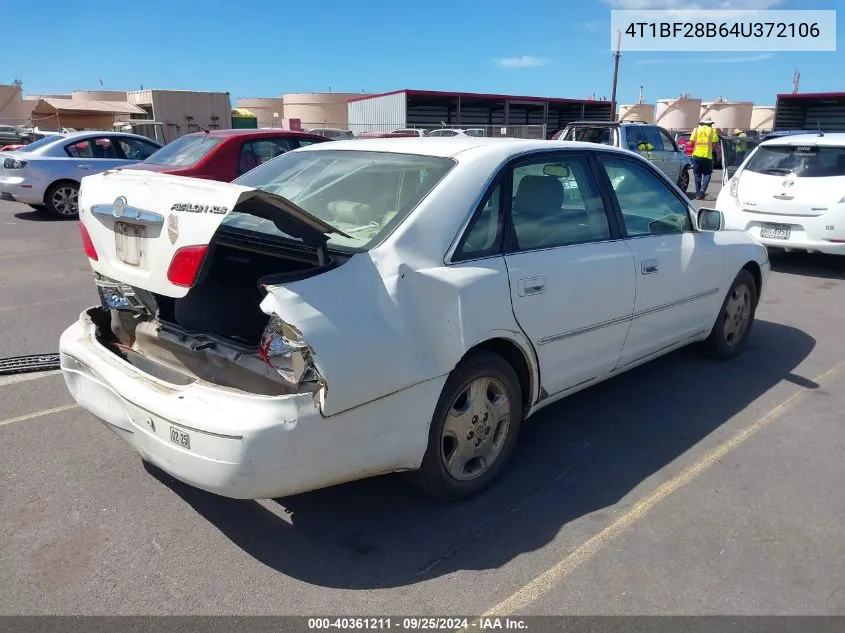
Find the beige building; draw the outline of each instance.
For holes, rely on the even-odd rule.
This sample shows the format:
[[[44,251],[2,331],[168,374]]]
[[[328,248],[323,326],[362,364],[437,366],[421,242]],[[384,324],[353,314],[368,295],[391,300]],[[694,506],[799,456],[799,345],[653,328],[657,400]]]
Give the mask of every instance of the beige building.
[[[360,98],[368,95],[360,93],[292,93],[283,95],[284,111],[284,117],[290,119],[299,119],[303,128],[327,127],[331,128],[348,129],[348,101],[352,98]]]
[[[18,83],[9,85],[0,85],[0,125],[30,125],[30,117],[34,106],[34,102],[23,99],[22,86]]]
[[[181,90],[153,90],[128,91],[127,99],[130,104],[140,109],[141,115],[133,115],[131,119],[144,119],[163,123],[164,141],[169,142],[182,135],[207,129],[231,129],[231,101],[228,92],[204,92]]]
[[[248,110],[257,116],[259,127],[281,127],[284,119],[300,119],[302,129],[322,127],[348,129],[348,108],[347,103],[350,98],[360,98],[368,95],[361,93],[288,93],[279,98],[242,98],[237,100],[237,107]]]
[[[281,127],[282,121],[285,117],[284,112],[284,103],[283,98],[241,98],[237,100],[237,108],[248,110],[256,116],[259,127],[269,128],[276,127]]]

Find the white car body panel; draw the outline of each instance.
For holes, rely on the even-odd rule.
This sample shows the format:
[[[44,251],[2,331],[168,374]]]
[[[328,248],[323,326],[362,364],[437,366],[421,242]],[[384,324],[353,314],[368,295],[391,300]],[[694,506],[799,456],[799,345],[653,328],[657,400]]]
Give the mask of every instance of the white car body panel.
[[[759,147],[776,146],[797,146],[808,145],[845,147],[845,134],[826,134],[822,136],[807,134],[772,139],[761,144],[748,156],[729,182],[720,190],[715,207],[723,213],[727,227],[745,231],[760,243],[768,247],[843,255],[845,251],[845,176],[807,177],[795,177],[791,175],[767,174],[748,171],[745,167]],[[789,226],[789,239],[762,237],[761,231],[767,225]]]
[[[725,291],[741,267],[756,261],[764,281],[768,271],[767,252],[742,232],[687,234],[675,245],[662,238],[647,247],[646,240],[619,240],[450,263],[451,252],[492,177],[508,160],[526,153],[550,151],[549,142],[466,138],[441,139],[376,139],[317,144],[297,152],[361,149],[454,157],[457,163],[408,218],[372,250],[354,254],[342,265],[304,280],[269,287],[260,309],[294,326],[308,344],[323,385],[316,393],[264,396],[196,380],[180,385],[147,375],[98,343],[88,313],[63,333],[60,344],[64,376],[73,397],[154,464],[191,485],[226,496],[241,498],[277,497],[387,472],[418,468],[425,454],[432,414],[447,377],[469,349],[495,339],[518,348],[529,371],[527,414],[564,396],[650,359],[646,354],[655,344],[667,350],[707,336],[703,323],[715,321]],[[81,218],[100,256],[91,266],[103,275],[170,297],[183,297],[189,289],[172,285],[166,278],[167,266],[179,246],[208,243],[225,213],[171,213],[172,206],[184,203],[232,208],[245,198],[262,194],[250,187],[136,171],[103,174],[85,179],[80,196]],[[128,267],[118,261],[107,216],[90,212],[95,205],[111,205],[121,196],[136,208],[164,216],[162,234],[145,241],[147,268]],[[635,311],[713,287],[722,294],[675,311],[671,320],[637,321]],[[658,289],[658,274],[644,282],[639,270],[640,260],[658,255],[670,289]],[[520,281],[544,276],[545,292],[536,296],[520,292]],[[190,449],[173,444],[169,435],[171,426],[190,434]],[[639,352],[622,368],[626,339],[637,342]],[[677,333],[676,341],[660,339],[655,330],[664,326]],[[614,151],[580,143],[567,143],[567,148]],[[175,215],[179,233],[172,241],[166,234]]]
[[[543,250],[510,254],[505,257],[510,278],[510,290],[514,313],[522,329],[535,344],[544,391],[552,395],[610,372],[617,366],[630,325],[636,291],[632,254],[622,241],[561,247]],[[595,293],[596,279],[603,279],[604,293]]]

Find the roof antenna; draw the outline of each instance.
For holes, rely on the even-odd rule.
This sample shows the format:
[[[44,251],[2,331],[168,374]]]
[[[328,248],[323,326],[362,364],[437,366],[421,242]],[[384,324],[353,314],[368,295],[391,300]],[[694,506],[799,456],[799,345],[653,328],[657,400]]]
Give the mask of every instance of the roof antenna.
[[[818,136],[820,137],[824,137],[824,134],[821,129],[819,120],[817,120]]]

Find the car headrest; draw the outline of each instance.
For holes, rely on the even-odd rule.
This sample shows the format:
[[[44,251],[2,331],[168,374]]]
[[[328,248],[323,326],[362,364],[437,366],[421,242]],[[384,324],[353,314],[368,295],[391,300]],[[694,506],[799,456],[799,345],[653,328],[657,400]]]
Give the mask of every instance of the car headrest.
[[[561,182],[557,177],[541,175],[526,175],[520,180],[515,201],[515,208],[525,214],[544,214],[553,209],[557,210],[561,209],[564,199],[564,190]]]

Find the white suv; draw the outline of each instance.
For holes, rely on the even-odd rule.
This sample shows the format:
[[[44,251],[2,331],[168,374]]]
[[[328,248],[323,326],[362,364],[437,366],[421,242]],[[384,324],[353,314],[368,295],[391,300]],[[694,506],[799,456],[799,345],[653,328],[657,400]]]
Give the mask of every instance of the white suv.
[[[751,152],[719,193],[715,207],[724,214],[726,227],[748,231],[756,240],[768,247],[845,255],[845,133],[811,133],[771,139],[760,144]]]

